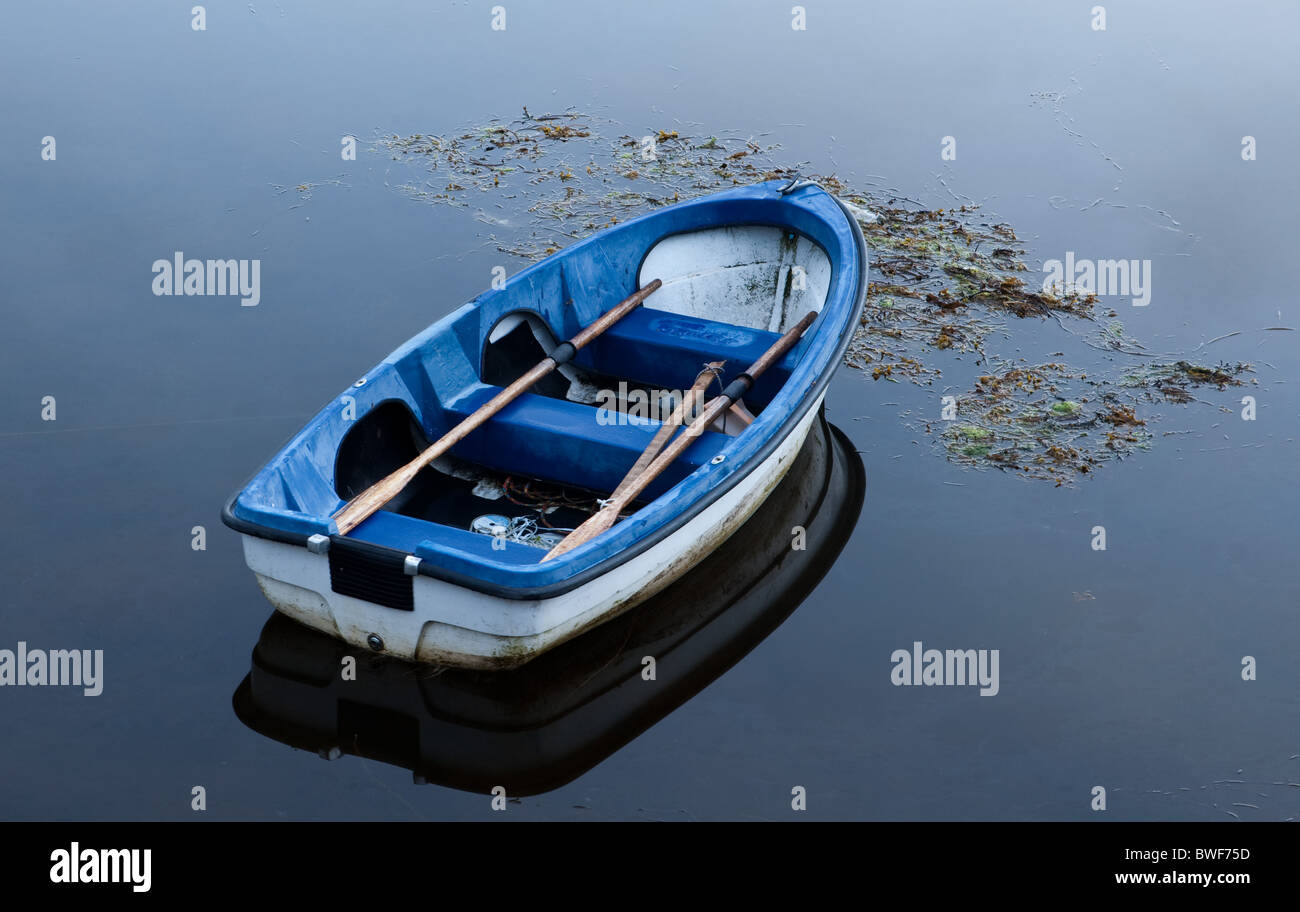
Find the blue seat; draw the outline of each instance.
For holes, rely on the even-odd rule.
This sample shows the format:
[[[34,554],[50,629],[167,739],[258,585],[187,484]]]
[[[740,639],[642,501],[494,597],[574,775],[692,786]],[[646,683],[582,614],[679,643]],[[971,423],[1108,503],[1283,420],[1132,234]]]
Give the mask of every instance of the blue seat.
[[[724,383],[751,365],[779,338],[779,334],[720,322],[641,307],[610,328],[577,357],[579,364],[604,374],[628,378],[667,389],[684,389],[689,387],[705,361],[726,360],[723,376]],[[760,406],[772,398],[788,378],[801,354],[802,346],[797,346],[760,378],[746,400]]]
[[[602,411],[590,405],[525,393],[452,449],[453,455],[501,472],[525,474],[601,492],[611,492],[635,462],[659,427],[659,422],[628,418],[624,424],[602,424],[598,419]],[[703,434],[649,486],[645,496],[653,499],[714,457],[733,438],[713,432]],[[453,403],[446,413],[453,423],[462,419],[499,392],[501,387],[484,385]]]

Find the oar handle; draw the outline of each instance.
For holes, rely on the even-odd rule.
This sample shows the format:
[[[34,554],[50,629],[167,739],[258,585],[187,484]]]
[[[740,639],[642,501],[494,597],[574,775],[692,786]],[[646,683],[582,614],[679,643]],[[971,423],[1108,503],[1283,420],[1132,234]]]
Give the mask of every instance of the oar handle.
[[[746,370],[737,375],[723,391],[722,396],[728,399],[728,407],[747,393],[757,378],[785,355],[799,340],[818,315],[818,311],[811,311],[792,327],[755,362]]]

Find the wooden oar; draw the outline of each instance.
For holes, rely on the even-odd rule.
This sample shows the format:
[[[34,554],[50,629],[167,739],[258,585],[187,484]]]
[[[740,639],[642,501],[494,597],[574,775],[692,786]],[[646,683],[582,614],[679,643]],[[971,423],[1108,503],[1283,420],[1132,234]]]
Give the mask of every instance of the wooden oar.
[[[738,400],[730,406],[727,417],[724,417],[724,430],[727,420],[734,419],[740,423],[742,430],[747,427],[755,420],[755,416],[744,406],[743,401]]]
[[[725,360],[706,363],[704,370],[699,373],[693,385],[652,439],[631,469],[627,473],[611,495],[611,499],[618,497],[648,466],[659,453],[678,427],[685,424],[688,417],[693,418],[696,403],[702,399],[703,394],[725,364]]]
[[[656,278],[606,313],[566,342],[559,344],[550,355],[467,417],[418,456],[356,496],[337,512],[333,518],[341,534],[346,534],[383,506],[405,488],[421,469],[442,455],[561,364],[566,363],[580,350],[637,307],[663,283]]]
[[[541,559],[545,561],[563,554],[601,534],[618,521],[620,513],[702,433],[737,400],[749,390],[758,376],[775,363],[795,344],[817,316],[817,311],[808,314],[778,340],[748,369],[733,380],[722,394],[711,400],[697,418],[678,436],[630,483],[625,484],[621,493],[610,498],[601,509],[568,535]]]

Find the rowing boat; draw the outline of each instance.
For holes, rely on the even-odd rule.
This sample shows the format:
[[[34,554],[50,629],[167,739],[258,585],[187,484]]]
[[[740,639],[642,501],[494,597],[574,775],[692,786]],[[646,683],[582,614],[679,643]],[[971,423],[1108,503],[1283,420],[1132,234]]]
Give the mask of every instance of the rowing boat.
[[[736,531],[784,477],[820,411],[828,384],[859,321],[867,286],[866,246],[856,221],[834,196],[810,181],[770,181],[672,205],[600,232],[529,267],[417,334],[331,401],[225,505],[223,520],[242,535],[245,559],[269,601],[284,614],[359,647],[414,661],[484,669],[512,668],[638,605],[689,571]],[[651,461],[665,418],[694,419]],[[709,405],[694,408],[685,394],[698,379]]]

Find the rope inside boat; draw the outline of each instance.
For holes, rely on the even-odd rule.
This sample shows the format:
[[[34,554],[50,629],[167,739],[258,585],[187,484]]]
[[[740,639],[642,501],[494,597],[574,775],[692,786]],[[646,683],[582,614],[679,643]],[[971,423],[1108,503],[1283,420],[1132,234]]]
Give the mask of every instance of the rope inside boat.
[[[548,529],[553,528],[547,519],[547,514],[561,508],[575,509],[589,514],[598,511],[600,502],[595,496],[572,497],[565,488],[555,488],[545,491],[533,490],[533,480],[525,479],[522,485],[511,476],[506,476],[501,486],[507,500],[514,504],[537,512],[540,525]]]

